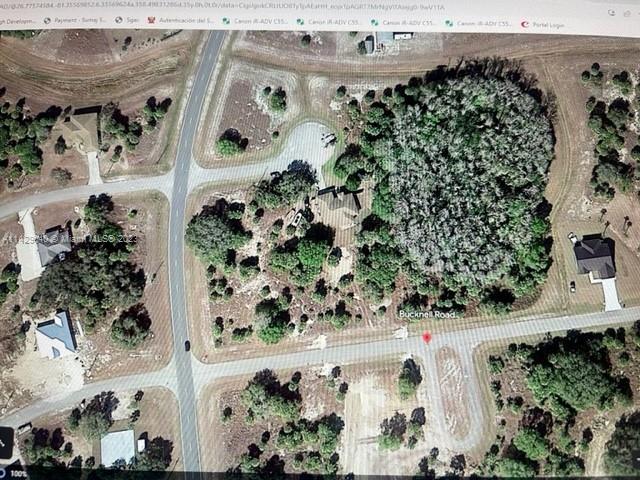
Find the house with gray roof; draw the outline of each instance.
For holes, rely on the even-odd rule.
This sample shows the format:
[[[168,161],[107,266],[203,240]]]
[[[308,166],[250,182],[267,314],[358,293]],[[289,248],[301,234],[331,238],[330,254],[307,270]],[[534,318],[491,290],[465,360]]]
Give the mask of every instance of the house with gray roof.
[[[348,191],[343,188],[337,188],[333,186],[318,191],[318,202],[329,212],[333,215],[341,215],[348,218],[353,218],[357,217],[362,207],[356,193]]]
[[[37,324],[35,332],[38,349],[42,357],[46,357],[50,359],[54,359],[70,355],[75,355],[76,349],[76,343],[73,330],[68,313],[65,311],[60,311],[54,315],[52,319]]]
[[[597,236],[596,237],[584,238],[573,246],[579,274],[591,274],[596,278],[603,279],[614,278],[616,274],[611,241]]]
[[[614,244],[613,240],[597,235],[583,236],[582,241],[577,241],[574,245],[574,252],[579,274],[588,274],[591,284],[600,284],[603,290],[604,298],[603,305],[605,311],[613,311],[622,309],[623,305],[620,301],[617,290],[616,283],[616,272],[614,256]]]
[[[71,237],[68,229],[62,228],[58,226],[48,230],[37,239],[37,248],[40,260],[41,266],[44,267],[56,260],[64,260],[65,254],[71,252]]]

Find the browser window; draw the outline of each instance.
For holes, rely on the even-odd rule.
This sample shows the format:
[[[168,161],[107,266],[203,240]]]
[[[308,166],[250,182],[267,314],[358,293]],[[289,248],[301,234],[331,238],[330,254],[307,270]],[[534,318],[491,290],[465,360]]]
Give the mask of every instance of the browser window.
[[[0,478],[42,479],[287,477],[575,477],[640,476],[640,173],[639,3],[578,0],[551,2],[371,1],[3,0],[0,13]]]

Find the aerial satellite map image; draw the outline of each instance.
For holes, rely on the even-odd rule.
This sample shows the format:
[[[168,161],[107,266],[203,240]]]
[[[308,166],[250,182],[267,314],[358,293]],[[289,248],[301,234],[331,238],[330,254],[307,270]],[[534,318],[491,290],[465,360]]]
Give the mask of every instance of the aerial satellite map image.
[[[640,476],[640,39],[604,36],[395,31],[315,31],[311,25],[292,31],[257,30],[97,29],[3,30],[0,34],[0,463],[0,478],[206,478],[287,478],[307,474],[329,478],[544,477]]]

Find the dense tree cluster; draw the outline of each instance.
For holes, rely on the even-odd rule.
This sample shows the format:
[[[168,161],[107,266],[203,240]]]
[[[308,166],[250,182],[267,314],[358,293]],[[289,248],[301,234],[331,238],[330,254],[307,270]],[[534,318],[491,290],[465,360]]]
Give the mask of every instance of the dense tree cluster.
[[[257,208],[274,209],[290,206],[310,193],[316,182],[316,172],[308,163],[300,161],[294,161],[289,165],[285,171],[274,174],[270,180],[262,180],[257,186],[255,192],[254,201]]]
[[[255,315],[257,330],[257,335],[265,344],[274,344],[280,342],[285,336],[289,328],[290,322],[289,305],[291,298],[284,294],[276,298],[269,298],[262,301],[255,306]]]
[[[4,268],[0,274],[0,308],[11,293],[15,293],[18,289],[18,278],[20,270],[18,265],[11,263]]]
[[[604,74],[601,70],[601,66],[597,63],[593,63],[590,69],[582,72],[581,77],[582,84],[593,87],[601,87],[603,83],[604,78]]]
[[[336,162],[334,171],[350,189],[358,188],[364,179],[374,179],[373,217],[366,220],[359,241],[362,246],[357,265],[359,278],[373,295],[379,297],[390,293],[399,270],[405,270],[414,283],[428,279],[421,287],[439,303],[438,308],[464,308],[470,299],[486,300],[489,290],[499,285],[514,298],[532,293],[545,278],[549,263],[549,207],[543,196],[548,168],[553,156],[553,134],[546,108],[531,89],[531,81],[500,61],[470,62],[455,70],[439,70],[385,92],[380,101],[373,101],[364,114],[364,126],[358,145],[351,146]]]
[[[66,463],[70,458],[73,452],[73,445],[65,440],[62,430],[58,428],[52,432],[44,428],[34,428],[29,434],[22,444],[22,452],[30,466],[45,467],[64,467]]]
[[[186,242],[194,251],[197,256],[206,264],[220,267],[235,262],[236,250],[246,244],[252,237],[251,232],[245,230],[240,219],[245,205],[236,203],[230,204],[221,199],[212,206],[205,206],[202,211],[191,219],[186,229]]]
[[[300,417],[301,403],[301,399],[300,394],[289,389],[286,385],[282,385],[275,374],[270,370],[264,370],[257,373],[251,381],[250,380],[242,393],[241,398],[243,404],[247,410],[249,417],[253,419],[258,418],[264,418],[275,416],[287,421],[295,421]]]
[[[165,117],[172,102],[171,98],[165,98],[162,102],[158,103],[155,97],[150,97],[142,110],[143,126],[143,130],[148,133],[154,130],[159,124],[164,117]]]
[[[74,408],[69,416],[67,424],[72,431],[77,431],[83,435],[88,441],[99,439],[107,432],[114,422],[113,413],[118,406],[119,401],[112,392],[104,392],[93,397],[83,408]]]
[[[245,151],[248,145],[248,139],[242,137],[238,130],[234,129],[228,129],[217,139],[215,146],[216,151],[219,155],[227,157],[239,154]]]
[[[147,311],[143,305],[137,305],[122,313],[114,322],[111,327],[111,336],[115,344],[129,349],[136,348],[146,340],[150,334],[151,320]]]
[[[413,359],[409,358],[404,361],[404,362],[398,378],[398,387],[400,398],[405,400],[415,395],[418,387],[422,381],[422,377],[420,368]]]
[[[480,468],[482,474],[521,477],[541,475],[576,477],[584,474],[585,466],[581,453],[587,450],[594,436],[590,428],[575,432],[576,425],[585,425],[581,413],[595,408],[602,410],[611,409],[617,399],[624,408],[632,404],[633,395],[629,379],[617,372],[627,343],[627,330],[609,328],[603,333],[586,333],[571,331],[565,336],[548,339],[534,346],[526,344],[511,344],[505,356],[490,356],[489,364],[492,376],[500,375],[508,362],[515,362],[525,374],[526,384],[533,394],[536,405],[530,405],[521,397],[510,397],[507,402],[515,413],[521,413],[518,429],[509,442],[505,439],[508,431],[506,420],[502,421],[496,441],[486,454]],[[632,474],[631,452],[640,446],[640,438],[637,434],[640,416],[632,415],[621,419],[606,449],[605,465],[611,474]],[[507,378],[493,377],[490,388],[496,395],[496,406],[500,412],[504,404],[501,399],[501,380]],[[639,323],[629,331],[634,336],[640,327]],[[620,360],[613,364],[614,354]]]
[[[288,423],[280,430],[276,439],[276,446],[290,452],[295,452],[293,466],[306,472],[312,473],[329,474],[336,473],[338,466],[338,457],[336,453],[341,432],[345,426],[341,418],[333,414],[312,422],[306,419]]]
[[[276,89],[272,89],[269,85],[263,89],[262,93],[266,100],[267,105],[270,110],[275,113],[280,113],[285,111],[287,107],[287,103],[286,100],[287,96],[285,90],[281,87],[277,87]]]
[[[395,215],[390,219],[400,242],[423,272],[436,274],[450,289],[477,298],[483,289],[492,287],[498,282],[509,285],[519,294],[528,281],[536,285],[544,280],[549,263],[549,255],[544,245],[550,227],[544,209],[544,191],[548,166],[553,154],[551,127],[538,102],[515,85],[503,80],[466,77],[435,86],[423,93],[417,105],[408,107],[404,115],[395,117],[391,141],[386,146],[388,152],[380,159],[390,171],[388,179]]]
[[[144,133],[150,133],[158,126],[160,122],[165,116],[172,102],[170,98],[166,98],[163,102],[158,103],[155,97],[150,97],[143,108],[139,119],[131,121],[128,116],[124,115],[117,105],[113,103],[109,103],[103,106],[101,113],[101,125],[103,132],[115,139],[129,151],[134,151],[139,143]]]
[[[406,415],[396,411],[392,417],[384,419],[380,426],[381,433],[378,437],[378,447],[382,450],[398,450],[402,445],[404,441],[407,427]]]
[[[603,343],[603,334],[570,332],[566,337],[557,337],[547,342],[539,344],[531,352],[526,363],[527,377],[527,384],[538,402],[548,403],[551,410],[565,408],[579,412],[592,407],[603,409],[611,408],[616,399],[628,404],[632,394],[627,377],[616,377],[613,372],[608,350]]]
[[[591,185],[594,189],[594,194],[605,199],[612,199],[616,190],[624,193],[630,190],[634,179],[632,166],[622,161],[620,153],[625,143],[625,135],[627,131],[627,123],[632,117],[629,102],[622,98],[615,99],[608,105],[603,101],[591,97],[586,104],[589,114],[588,126],[592,131],[596,140],[594,154],[598,161],[592,172]]]
[[[55,106],[32,117],[25,105],[25,99],[20,99],[13,107],[8,101],[0,106],[0,174],[10,182],[14,181],[24,174],[33,174],[39,172],[42,164],[42,153],[40,146],[50,135],[53,126],[56,122],[61,110]]]
[[[129,465],[130,470],[134,470],[142,472],[151,472],[164,471],[168,469],[172,462],[173,442],[162,437],[156,437],[149,441],[144,451],[136,456],[132,463]],[[146,476],[141,477],[146,479]]]
[[[638,466],[634,464],[634,460],[640,450],[640,412],[637,411],[631,414],[623,416],[616,424],[615,429],[609,441],[605,447],[605,455],[604,457],[606,472],[612,475],[629,476],[637,476],[639,472]]]
[[[628,124],[633,123],[639,107],[640,83],[634,82],[628,71],[621,71],[611,77],[612,88],[607,84],[607,90],[602,90],[604,74],[597,63],[594,63],[590,71],[583,72],[582,77],[586,86],[595,87],[598,96],[592,96],[587,100],[586,109],[589,114],[588,125],[594,135],[596,144],[594,150],[597,163],[592,172],[591,184],[595,195],[606,200],[612,199],[616,192],[626,193],[630,191],[638,179],[638,162],[640,158],[640,141]],[[631,135],[636,144],[629,150],[629,155],[636,164],[628,163],[624,160],[626,139]],[[603,97],[612,97],[611,102]]]
[[[322,224],[313,224],[302,239],[295,238],[276,248],[272,253],[270,259],[270,265],[274,272],[286,274],[295,285],[306,286],[313,282],[319,275],[330,251],[333,240],[333,232]]]
[[[138,301],[143,293],[145,282],[145,275],[129,258],[136,243],[124,241],[121,228],[107,219],[107,214],[114,208],[109,196],[103,195],[91,197],[85,209],[85,220],[94,233],[90,239],[75,245],[64,261],[51,263],[45,268],[31,301],[45,309],[65,308],[83,313],[83,323],[88,330],[92,329],[98,321],[105,318],[113,311],[129,307]]]

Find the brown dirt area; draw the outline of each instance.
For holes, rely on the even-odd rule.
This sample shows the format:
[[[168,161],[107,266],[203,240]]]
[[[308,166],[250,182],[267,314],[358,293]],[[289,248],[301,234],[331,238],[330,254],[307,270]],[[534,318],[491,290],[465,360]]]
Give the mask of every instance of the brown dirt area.
[[[169,390],[158,387],[143,390],[144,395],[138,406],[141,413],[139,420],[134,424],[134,436],[136,440],[142,435],[147,434],[149,440],[160,437],[173,442],[172,463],[168,470],[182,470],[181,438],[179,422],[178,405],[173,394]],[[69,460],[79,455],[84,459],[95,457],[96,465],[100,465],[100,440],[89,441],[77,432],[70,431],[67,425],[67,419],[72,409],[60,411],[32,420],[34,428],[45,428],[52,432],[57,428],[62,429],[65,441],[73,443],[73,454]],[[112,432],[130,429],[128,419],[132,412],[131,403],[136,390],[113,392],[120,402],[113,414],[114,423],[110,430]],[[25,434],[19,438],[21,442],[29,436]]]
[[[261,67],[232,59],[225,64],[221,64],[222,70],[217,81],[212,83],[207,93],[210,98],[219,98],[225,101],[209,102],[204,117],[204,121],[200,123],[194,154],[199,164],[203,167],[208,168],[235,165],[258,160],[273,154],[272,144],[276,149],[282,145],[287,129],[301,112],[304,93],[300,88],[300,82],[297,76],[292,72],[265,67]],[[226,130],[232,128],[238,130],[242,137],[248,139],[248,144],[245,152],[237,156],[224,158],[215,152],[215,142]],[[267,85],[271,87],[272,91],[280,87],[286,92],[287,109],[283,112],[276,114],[269,111],[262,92]],[[272,139],[271,133],[278,131],[280,135],[277,140]]]
[[[327,73],[338,76],[366,76],[370,78],[385,73],[419,72],[440,64],[456,63],[459,57],[496,56],[511,58],[530,58],[564,54],[589,53],[599,50],[610,52],[639,45],[637,40],[623,38],[504,34],[418,33],[410,40],[397,41],[383,52],[372,55],[361,55],[357,53],[357,43],[372,32],[358,32],[357,37],[350,37],[348,32],[320,32],[327,43],[335,43],[337,48],[318,51],[294,45],[288,46],[295,58],[295,69],[300,72]],[[247,33],[241,32],[236,38],[233,45],[233,55],[261,64],[291,68],[291,56],[281,46],[292,42],[286,40],[287,32],[263,32],[262,38],[269,40],[258,43],[247,41],[254,38]]]
[[[468,391],[466,387],[460,359],[457,352],[453,349],[449,347],[443,347],[436,354],[436,361],[439,383],[443,400],[445,423],[447,428],[454,438],[459,439],[465,438],[469,431],[470,423],[470,417],[468,397]]]
[[[173,103],[166,118],[161,122],[160,129],[140,145],[135,154],[129,155],[127,163],[121,162],[117,166],[103,165],[102,172],[111,176],[130,174],[147,174],[167,170],[172,163],[173,139],[183,105],[185,83],[194,66],[194,54],[203,37],[200,32],[190,31],[171,32],[125,31],[44,31],[34,39],[23,41],[5,37],[0,38],[0,62],[4,67],[0,73],[0,86],[6,87],[8,95],[16,98],[25,97],[32,110],[40,111],[52,105],[81,107],[103,105],[112,101],[117,103],[125,114],[140,110],[150,96],[160,99],[172,97]],[[126,37],[132,37],[131,45],[123,52],[122,45]],[[76,62],[66,61],[67,56]]]
[[[165,48],[181,41],[179,37],[182,31],[145,30],[53,30],[43,31],[32,39],[25,40],[8,37],[2,40],[13,49],[33,55],[46,61],[60,63],[68,65],[107,65],[117,63],[146,50],[161,46]]]
[[[327,375],[335,365],[329,365],[303,370],[299,390],[302,396],[303,417],[315,419],[334,412],[344,419],[345,425],[341,437],[339,452],[340,458],[340,472],[366,473],[370,474],[401,473],[415,470],[419,460],[424,454],[425,441],[420,441],[416,450],[401,449],[394,452],[379,452],[377,444],[380,422],[400,410],[409,418],[412,410],[419,406],[428,407],[424,398],[401,401],[397,393],[397,378],[401,363],[389,361],[362,365],[342,365],[339,379],[335,380],[335,386],[329,385]],[[236,465],[241,454],[247,452],[247,447],[251,442],[259,443],[262,432],[269,429],[272,438],[262,458],[268,458],[275,452],[286,460],[286,470],[291,472],[290,455],[273,449],[275,439],[282,423],[273,418],[248,425],[244,422],[245,409],[240,402],[240,393],[252,376],[246,376],[215,382],[204,389],[199,400],[199,430],[202,436],[200,444],[204,470],[219,472]],[[336,399],[337,385],[344,381],[350,386],[343,402]],[[233,415],[226,424],[221,421],[221,412],[227,405],[232,407]],[[294,371],[277,372],[280,382],[285,383]]]

